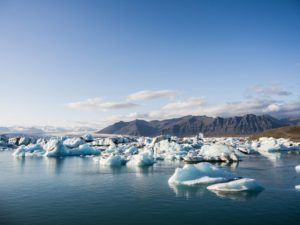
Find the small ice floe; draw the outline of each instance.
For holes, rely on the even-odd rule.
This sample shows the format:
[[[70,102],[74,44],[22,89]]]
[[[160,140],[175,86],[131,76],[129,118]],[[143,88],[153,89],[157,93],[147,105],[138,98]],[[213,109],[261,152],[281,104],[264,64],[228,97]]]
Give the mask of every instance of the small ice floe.
[[[204,160],[204,158],[203,157],[196,154],[196,152],[192,151],[190,151],[187,155],[183,157],[183,159],[186,163],[193,164],[201,162],[205,161]]]
[[[126,164],[126,160],[122,157],[119,155],[110,155],[109,157],[105,158],[101,157],[100,160],[100,165],[102,165],[114,167],[119,167]]]
[[[216,144],[208,145],[204,145],[200,150],[199,155],[203,157],[205,161],[209,161],[214,162],[214,161],[225,162],[235,162],[239,161],[239,159],[234,149],[228,146],[223,144],[218,143]]]
[[[169,184],[184,185],[206,184],[213,183],[223,182],[235,179],[237,179],[237,176],[229,172],[212,165],[212,164],[205,162],[201,163],[195,164],[188,164],[186,165],[182,168],[178,168],[176,169],[174,174],[168,180]]]
[[[212,191],[227,192],[236,192],[247,191],[251,192],[260,191],[264,188],[258,184],[255,179],[245,178],[242,179],[240,179],[224,183],[221,183],[208,186],[207,189]]]
[[[63,143],[66,147],[71,148],[76,148],[85,143],[84,139],[80,138],[69,138],[65,140],[64,139]]]
[[[300,191],[300,185],[296,185],[295,188],[296,190]]]
[[[136,155],[133,155],[128,163],[128,165],[133,166],[137,166],[141,167],[152,166],[155,162],[153,151],[148,150],[143,152],[142,152]]]
[[[31,144],[27,146],[23,145],[19,147],[14,151],[13,155],[18,157],[33,156],[37,156],[39,157],[44,155],[45,154],[45,150],[43,148],[40,144]]]
[[[300,165],[298,165],[296,166],[295,167],[296,172],[300,173]]]

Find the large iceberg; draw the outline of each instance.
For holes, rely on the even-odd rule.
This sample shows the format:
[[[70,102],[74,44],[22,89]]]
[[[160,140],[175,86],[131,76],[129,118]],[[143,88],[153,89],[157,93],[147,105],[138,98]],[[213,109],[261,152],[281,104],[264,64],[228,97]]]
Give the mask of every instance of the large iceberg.
[[[251,191],[260,191],[263,189],[256,181],[256,180],[248,178],[244,178],[242,179],[236,180],[224,183],[221,183],[208,186],[207,189],[212,191],[229,192]]]
[[[188,164],[186,165],[182,168],[178,168],[176,169],[174,174],[169,178],[168,182],[171,184],[182,185],[186,185],[205,184],[212,183],[223,182],[235,179],[237,179],[237,176],[229,172],[219,168],[209,163],[205,162],[197,164]]]

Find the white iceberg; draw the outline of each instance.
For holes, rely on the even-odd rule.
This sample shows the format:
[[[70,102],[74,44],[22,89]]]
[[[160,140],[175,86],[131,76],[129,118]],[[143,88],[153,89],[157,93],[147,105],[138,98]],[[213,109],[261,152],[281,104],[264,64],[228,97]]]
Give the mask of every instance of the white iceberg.
[[[66,156],[68,152],[66,148],[63,144],[61,140],[60,139],[52,138],[54,139],[50,139],[44,146],[45,152],[46,150],[45,156],[50,157],[57,157]]]
[[[63,143],[66,147],[71,148],[76,148],[85,143],[85,141],[81,138],[69,138],[65,140],[64,139]]]
[[[128,165],[138,166],[141,167],[152,166],[155,162],[154,156],[153,152],[149,150],[150,151],[145,151],[133,156],[132,157],[128,163]]]
[[[97,155],[101,154],[101,152],[98,148],[90,146],[89,144],[82,144],[77,148],[71,149],[67,149],[66,151],[66,155],[64,156],[84,156],[93,155]]]
[[[299,172],[300,174],[300,165],[299,165],[295,166],[296,173],[297,172]]]
[[[114,167],[119,167],[125,164],[127,162],[119,155],[110,155],[109,157],[105,158],[100,158],[100,164],[103,165]]]
[[[129,146],[131,147],[126,148],[124,152],[125,154],[130,155],[138,154],[139,151],[137,147],[133,146]]]
[[[45,152],[45,151],[41,145],[39,144],[31,144],[27,146],[25,146],[23,145],[19,147],[14,151],[13,155],[16,156],[22,157],[27,156],[43,156]]]
[[[295,188],[296,190],[300,191],[300,185],[296,185]]]
[[[235,179],[237,178],[235,175],[229,172],[212,165],[212,164],[205,162],[204,163],[192,164],[188,164],[186,165],[182,168],[176,168],[175,172],[168,180],[169,184],[184,185],[206,184],[211,183],[223,182]]]
[[[207,189],[212,191],[229,192],[251,191],[261,191],[263,188],[257,183],[255,179],[245,178],[237,180],[236,180],[224,183],[221,183],[208,186]]]
[[[239,159],[233,148],[223,144],[217,143],[218,144],[206,145],[205,145],[200,149],[199,154],[201,156],[207,161],[217,161],[230,162],[234,162],[239,161]]]

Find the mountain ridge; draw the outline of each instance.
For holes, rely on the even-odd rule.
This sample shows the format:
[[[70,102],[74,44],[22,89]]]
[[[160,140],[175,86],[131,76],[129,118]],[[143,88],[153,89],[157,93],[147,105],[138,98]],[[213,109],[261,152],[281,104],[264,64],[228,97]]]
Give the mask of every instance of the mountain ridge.
[[[277,119],[269,115],[261,115],[247,114],[243,116],[222,117],[194,116],[190,115],[182,117],[163,120],[156,120],[148,121],[139,119],[127,122],[120,121],[109,126],[97,132],[103,134],[114,134],[140,136],[158,136],[156,135],[166,134],[178,136],[191,136],[199,133],[203,133],[208,136],[233,135],[248,135],[279,127],[287,126],[290,124],[285,120]]]

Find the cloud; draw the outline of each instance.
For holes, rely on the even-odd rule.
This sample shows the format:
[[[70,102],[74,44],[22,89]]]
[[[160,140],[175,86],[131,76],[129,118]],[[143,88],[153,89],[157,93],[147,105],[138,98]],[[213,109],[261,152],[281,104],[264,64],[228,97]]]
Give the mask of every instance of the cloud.
[[[261,95],[270,96],[274,95],[283,96],[287,96],[292,94],[291,92],[284,90],[277,85],[265,86],[257,85],[249,90],[257,94]]]
[[[160,98],[170,97],[174,97],[178,94],[176,91],[172,90],[158,90],[156,91],[145,90],[137,92],[130,94],[127,98],[127,100],[132,101],[137,101],[153,99]]]
[[[173,118],[185,116],[190,115],[203,115],[215,117],[218,116],[227,117],[236,116],[240,116],[248,114],[257,114],[255,115],[269,114],[279,118],[297,115],[300,115],[300,100],[290,101],[287,102],[269,99],[249,99],[251,100],[246,100],[226,103],[222,104],[211,104],[193,108],[178,108],[155,110],[151,111],[147,113],[132,113],[125,115],[115,115],[108,118],[108,120],[111,123],[121,120],[125,121],[129,121],[137,119],[154,120],[160,120]]]
[[[115,110],[131,108],[138,106],[137,104],[128,102],[108,102],[104,101],[100,98],[92,98],[88,99],[81,101],[69,103],[66,105],[68,108],[75,109],[94,110],[106,111],[111,110]]]
[[[164,106],[163,109],[167,109],[171,110],[178,109],[194,107],[200,106],[204,104],[206,100],[205,99],[204,97],[192,97],[190,98],[184,99],[173,102],[170,103]]]

